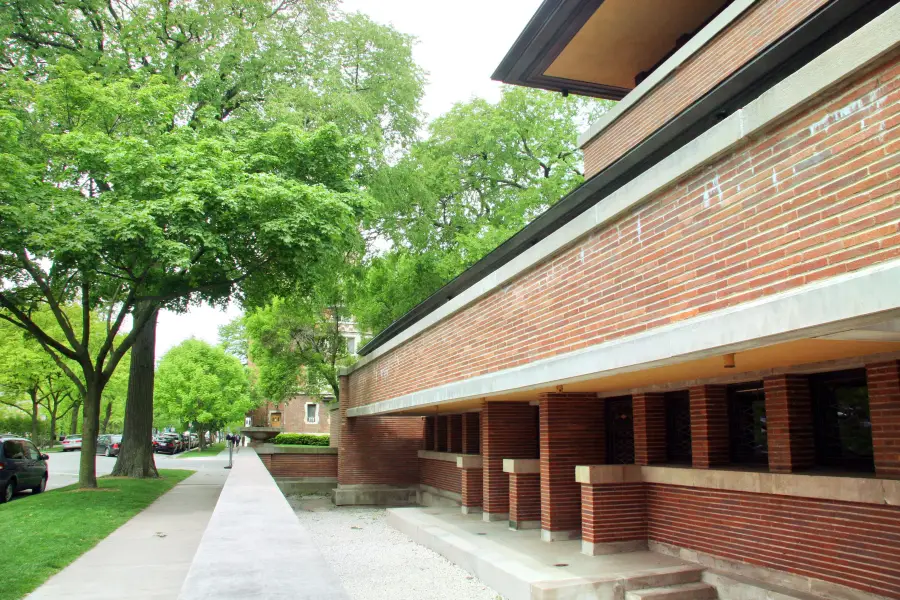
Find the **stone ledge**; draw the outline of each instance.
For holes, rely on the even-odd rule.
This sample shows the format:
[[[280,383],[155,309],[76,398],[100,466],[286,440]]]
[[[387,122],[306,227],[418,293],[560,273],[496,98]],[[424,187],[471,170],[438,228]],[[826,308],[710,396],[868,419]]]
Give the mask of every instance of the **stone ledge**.
[[[696,469],[685,467],[622,465],[576,466],[575,474],[577,483],[602,484],[641,482],[730,491],[755,493],[893,506],[900,506],[900,481],[867,477],[837,476],[814,474],[781,474],[765,472],[717,469]]]
[[[540,459],[503,459],[503,471],[507,473],[520,474],[540,474]]]
[[[277,446],[273,444],[262,444],[255,447],[256,452],[261,455],[276,454],[304,454],[327,455],[338,455],[338,447],[289,446]]]
[[[459,453],[442,452],[425,450],[418,450],[418,457],[423,459],[443,461],[457,463],[458,459],[466,455]]]
[[[457,457],[457,467],[464,469],[483,469],[483,460],[481,455],[463,455]]]

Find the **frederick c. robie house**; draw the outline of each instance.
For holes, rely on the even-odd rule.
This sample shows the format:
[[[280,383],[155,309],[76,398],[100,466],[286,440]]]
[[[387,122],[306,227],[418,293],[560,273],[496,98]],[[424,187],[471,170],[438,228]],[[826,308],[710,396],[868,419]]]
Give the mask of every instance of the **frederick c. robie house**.
[[[443,544],[472,523],[488,534],[477,542],[487,544],[496,530],[534,547],[577,547],[599,571],[641,555],[654,564],[694,565],[698,579],[671,580],[679,598],[900,597],[900,6],[887,0],[545,0],[493,75],[510,84],[620,100],[581,136],[587,180],[536,220],[369,342],[341,381],[337,503],[422,504],[420,527],[447,527]],[[530,588],[534,598],[620,598],[641,580],[619,577],[619,589],[594,582],[595,596]]]

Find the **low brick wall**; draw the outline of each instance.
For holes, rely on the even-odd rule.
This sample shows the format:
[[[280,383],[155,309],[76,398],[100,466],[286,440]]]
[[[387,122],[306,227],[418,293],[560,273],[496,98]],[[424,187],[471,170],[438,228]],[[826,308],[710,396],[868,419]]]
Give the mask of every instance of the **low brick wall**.
[[[261,461],[273,477],[301,478],[305,477],[322,478],[337,478],[338,466],[338,449],[331,447],[312,448],[298,447],[277,447],[265,445],[256,449]]]
[[[872,593],[894,598],[900,597],[900,574],[897,559],[900,554],[900,507],[687,487],[646,483],[648,530],[649,539],[738,561],[849,586]],[[858,484],[851,479],[848,485]]]
[[[455,454],[453,461],[431,459],[427,458],[419,458],[420,478],[420,483],[429,486],[457,494],[461,494],[462,490],[461,479],[461,471],[457,466],[455,459]]]

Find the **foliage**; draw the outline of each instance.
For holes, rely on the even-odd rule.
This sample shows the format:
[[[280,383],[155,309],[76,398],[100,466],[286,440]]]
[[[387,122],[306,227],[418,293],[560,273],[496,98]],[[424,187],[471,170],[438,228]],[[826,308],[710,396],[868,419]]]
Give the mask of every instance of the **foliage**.
[[[380,205],[368,225],[373,238],[389,241],[391,249],[370,259],[365,280],[355,299],[354,310],[364,327],[378,332],[500,244],[583,181],[581,156],[576,143],[579,131],[608,107],[606,102],[521,88],[505,88],[497,104],[479,98],[459,105],[430,124],[430,137],[413,145],[409,153],[394,166],[378,172],[369,189]]]
[[[79,491],[70,486],[46,492],[34,497],[22,497],[8,504],[0,505],[0,537],[8,547],[17,549],[4,555],[4,572],[8,574],[0,588],[0,600],[16,600],[23,597],[95,545],[179,482],[193,474],[192,470],[160,470],[161,478],[152,480],[133,480],[114,478],[101,478],[98,483],[102,491]]]
[[[338,371],[340,367],[352,363],[354,358],[348,351],[343,331],[352,318],[349,314],[343,286],[337,283],[326,285],[323,281],[313,292],[306,294],[296,293],[287,297],[276,297],[264,307],[250,311],[243,319],[249,344],[249,354],[256,369],[257,384],[263,397],[276,404],[286,401],[299,394],[321,398],[324,390],[329,390],[335,400],[339,399]]]
[[[212,346],[202,341],[190,339],[168,351],[160,361],[156,377],[155,398],[156,423],[176,423],[184,427],[194,424],[199,432],[218,430],[243,419],[243,415],[253,407],[249,395],[249,385],[245,368],[236,358],[225,353],[221,348]]]
[[[298,445],[309,446],[328,447],[330,444],[330,435],[326,434],[285,433],[281,433],[274,437],[274,444],[289,445]]]

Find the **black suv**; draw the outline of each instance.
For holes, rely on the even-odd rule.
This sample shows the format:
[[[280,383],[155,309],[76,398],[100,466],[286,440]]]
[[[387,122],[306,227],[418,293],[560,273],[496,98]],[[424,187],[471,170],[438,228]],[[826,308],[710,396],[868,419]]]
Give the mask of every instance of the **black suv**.
[[[23,438],[8,436],[0,436],[0,503],[8,502],[18,490],[31,489],[32,493],[40,493],[45,490],[48,479],[48,470],[46,462],[50,457],[45,454],[41,454],[31,441]]]

